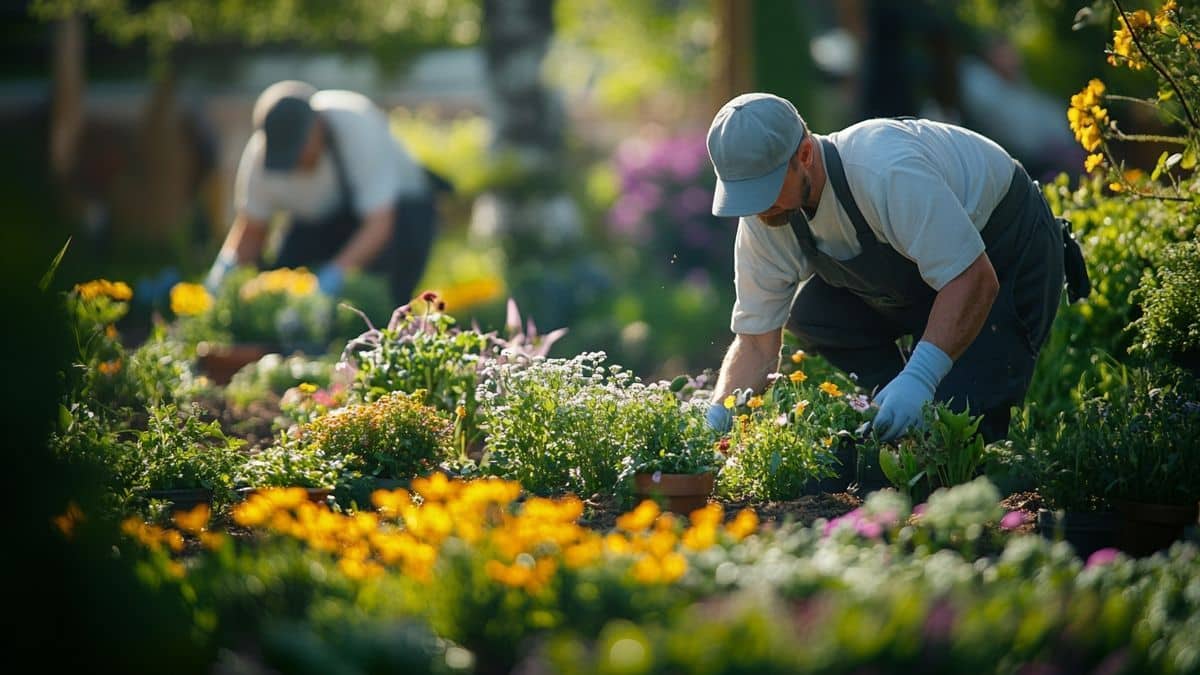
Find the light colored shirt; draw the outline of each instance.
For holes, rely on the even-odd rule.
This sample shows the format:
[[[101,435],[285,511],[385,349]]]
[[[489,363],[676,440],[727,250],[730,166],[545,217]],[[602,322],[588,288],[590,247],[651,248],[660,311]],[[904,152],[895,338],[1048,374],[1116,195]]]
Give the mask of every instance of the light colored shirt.
[[[985,249],[980,233],[1012,181],[1014,162],[1007,152],[994,142],[965,128],[927,120],[874,119],[861,122],[826,137],[838,151],[851,193],[874,236],[916,264],[924,281],[937,291],[964,271]],[[731,319],[731,331],[740,334],[761,334],[783,327],[801,283],[814,275],[813,267],[802,253],[791,226],[769,227],[754,215],[739,220],[734,252],[736,298]],[[849,260],[862,252],[854,228],[827,176],[811,226],[817,249],[837,260]]]
[[[328,132],[333,135],[347,175],[352,207],[357,214],[364,216],[389,205],[398,198],[419,194],[428,190],[428,177],[391,133],[386,114],[366,97],[355,92],[338,90],[322,90],[313,95],[309,102],[328,124]],[[235,180],[235,206],[252,218],[267,221],[275,212],[285,211],[301,221],[314,221],[332,215],[341,198],[335,163],[328,143],[313,171],[273,172],[264,169],[265,137],[260,129],[254,133],[244,149]]]

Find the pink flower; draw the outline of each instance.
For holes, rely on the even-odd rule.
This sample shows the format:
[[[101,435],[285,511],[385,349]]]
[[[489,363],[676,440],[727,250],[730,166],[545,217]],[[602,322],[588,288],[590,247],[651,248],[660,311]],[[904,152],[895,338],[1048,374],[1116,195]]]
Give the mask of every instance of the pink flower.
[[[1004,530],[1014,530],[1028,521],[1027,514],[1021,511],[1011,511],[1004,516],[1000,522],[1000,527]]]
[[[924,502],[915,506],[912,511],[912,517],[919,517],[923,515],[927,509],[927,506]]]
[[[1099,549],[1092,553],[1088,558],[1084,567],[1090,567],[1112,563],[1117,557],[1120,552],[1118,549],[1110,547]]]

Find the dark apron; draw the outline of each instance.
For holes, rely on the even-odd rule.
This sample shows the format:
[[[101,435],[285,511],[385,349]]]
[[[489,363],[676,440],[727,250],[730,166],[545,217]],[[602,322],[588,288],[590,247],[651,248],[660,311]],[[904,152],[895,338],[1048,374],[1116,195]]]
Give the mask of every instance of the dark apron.
[[[934,399],[986,416],[981,428],[989,442],[1006,436],[1010,406],[1020,406],[1031,379],[1037,355],[1059,307],[1063,285],[1063,232],[1041,194],[1019,163],[1014,162],[1013,180],[980,234],[1001,286],[982,329],[939,386]],[[860,385],[871,391],[886,384],[903,368],[905,357],[896,341],[906,335],[921,337],[937,292],[920,276],[917,265],[877,238],[860,211],[849,188],[837,150],[827,139],[821,139],[826,171],[834,192],[853,224],[862,253],[849,260],[840,261],[818,250],[806,217],[797,213],[790,222],[802,252],[816,272],[798,291],[787,326],[804,348],[818,353],[843,370],[857,374]]]
[[[397,199],[393,205],[393,234],[383,249],[365,269],[370,272],[387,278],[394,303],[403,303],[411,299],[422,274],[432,245],[436,223],[435,203],[431,192],[421,195]],[[352,193],[341,152],[331,126],[327,122],[325,140],[334,164],[339,193],[336,207],[320,219],[307,221],[294,219],[276,257],[275,267],[316,267],[331,260],[345,246],[364,221],[353,207]]]

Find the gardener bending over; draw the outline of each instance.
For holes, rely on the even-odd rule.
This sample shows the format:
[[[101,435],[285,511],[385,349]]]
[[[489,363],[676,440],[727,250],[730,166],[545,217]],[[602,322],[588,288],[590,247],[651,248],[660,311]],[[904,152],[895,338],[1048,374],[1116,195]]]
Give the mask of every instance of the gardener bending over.
[[[318,90],[299,81],[282,81],[268,87],[259,97],[253,111],[254,133],[243,151],[236,178],[236,218],[205,283],[213,291],[230,269],[240,264],[257,264],[263,251],[269,221],[276,212],[287,212],[292,222],[273,264],[278,267],[307,267],[316,270],[321,290],[331,295],[339,292],[346,272],[363,269],[388,277],[394,301],[408,300],[424,269],[435,230],[434,178],[407,153],[390,131],[386,115],[365,96],[351,91]]]
[[[826,136],[813,134],[790,102],[768,93],[747,93],[731,100],[718,111],[708,132],[708,150],[718,178],[712,213],[740,217],[734,252],[736,300],[730,325],[735,337],[724,359],[707,419],[714,428],[727,429],[731,415],[720,402],[736,388],[762,389],[778,366],[783,327],[793,333],[802,348],[822,355],[874,393],[876,432],[885,440],[895,439],[920,420],[923,404],[935,399],[985,415],[981,429],[989,442],[1006,436],[1011,406],[1022,404],[1041,347],[1059,307],[1064,281],[1064,252],[1077,264],[1079,251],[1021,165],[993,141],[959,126],[911,118],[867,120]],[[897,340],[907,334],[919,339],[910,354],[901,351]],[[1074,294],[1086,286],[1086,272],[1069,280]]]

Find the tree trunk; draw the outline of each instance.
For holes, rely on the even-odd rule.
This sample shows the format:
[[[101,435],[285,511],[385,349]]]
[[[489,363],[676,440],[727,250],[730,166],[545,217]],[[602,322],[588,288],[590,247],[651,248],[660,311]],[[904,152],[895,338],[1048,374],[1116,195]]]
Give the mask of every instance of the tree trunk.
[[[566,189],[564,147],[566,115],[562,104],[542,80],[542,65],[553,34],[553,0],[484,0],[484,45],[490,100],[490,114],[495,130],[493,155],[513,172],[488,193],[478,198],[472,220],[472,235],[498,239],[506,253],[509,293],[544,326],[559,327],[570,321],[574,308],[587,301],[591,265],[581,264],[583,232],[579,208]]]
[[[83,127],[85,79],[85,37],[82,19],[77,15],[73,15],[56,25],[52,49],[52,89],[49,141],[50,166],[55,179],[65,181],[77,165],[79,141]]]

